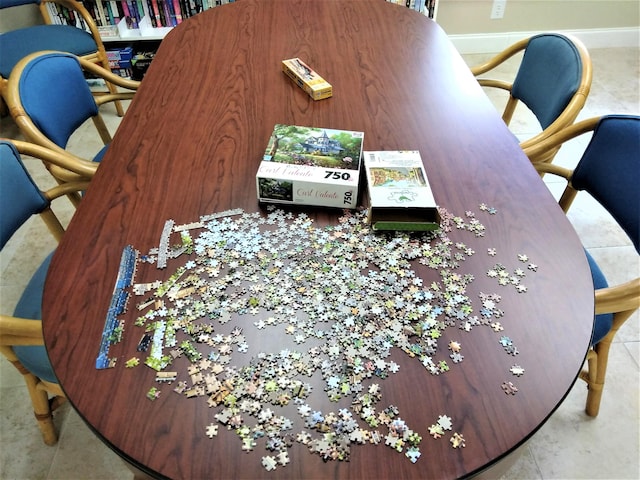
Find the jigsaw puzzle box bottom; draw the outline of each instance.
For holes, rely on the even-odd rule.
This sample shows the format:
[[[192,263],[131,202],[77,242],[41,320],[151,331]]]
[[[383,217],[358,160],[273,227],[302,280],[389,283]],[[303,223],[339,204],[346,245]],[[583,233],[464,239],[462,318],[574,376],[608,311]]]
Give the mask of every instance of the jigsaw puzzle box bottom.
[[[375,151],[373,152],[364,152],[364,160],[367,179],[370,204],[368,219],[374,230],[390,230],[423,231],[435,230],[439,228],[440,218],[436,203],[427,177],[419,151]]]
[[[256,175],[257,191],[258,200],[262,203],[308,205],[353,209],[357,206],[363,136],[362,132],[284,125],[276,125]]]

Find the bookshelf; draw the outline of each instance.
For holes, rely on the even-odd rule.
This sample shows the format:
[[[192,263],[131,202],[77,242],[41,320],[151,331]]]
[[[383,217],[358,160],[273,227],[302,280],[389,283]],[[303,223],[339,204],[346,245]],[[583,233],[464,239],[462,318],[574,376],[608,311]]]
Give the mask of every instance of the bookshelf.
[[[171,29],[186,19],[201,12],[224,4],[231,3],[238,0],[79,0],[89,12],[98,27],[104,44],[112,43],[133,42],[144,40],[161,41]],[[438,0],[384,0],[393,3],[403,5],[416,10],[435,20],[437,13]],[[70,16],[65,11],[49,11],[50,17],[54,23],[69,23]],[[57,8],[52,4],[52,8]]]
[[[84,6],[94,20],[106,49],[112,71],[120,76],[141,80],[164,37],[175,27],[190,17],[209,9],[239,0],[77,0]],[[60,24],[68,24],[88,30],[83,20],[65,7],[56,3],[46,3],[51,23]],[[379,0],[404,6],[417,11],[435,20],[439,0]]]

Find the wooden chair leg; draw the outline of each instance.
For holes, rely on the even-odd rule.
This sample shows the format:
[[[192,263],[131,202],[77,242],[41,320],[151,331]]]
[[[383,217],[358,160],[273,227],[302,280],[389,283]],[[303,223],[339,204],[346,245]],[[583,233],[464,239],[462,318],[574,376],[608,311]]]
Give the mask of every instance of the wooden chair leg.
[[[117,114],[120,118],[124,116],[124,109],[121,100],[117,100],[113,102],[115,105]],[[114,94],[118,93],[117,86],[114,85],[106,81],[108,89],[110,93]]]
[[[588,390],[585,412],[590,416],[594,417],[598,416],[606,376],[608,361],[609,351],[614,338],[621,325],[634,313],[634,309],[622,312],[618,312],[614,314],[613,325],[611,329],[607,334],[587,355],[588,371],[580,373],[580,377],[587,382]]]
[[[28,389],[37,422],[42,434],[44,443],[51,446],[56,444],[58,440],[57,432],[53,423],[50,402],[46,391],[38,388],[39,380],[19,363],[20,362],[12,362],[18,370],[22,374]]]
[[[581,372],[580,378],[587,382],[587,386],[588,390],[585,411],[588,415],[593,417],[598,416],[604,384],[604,379],[601,370],[602,366],[606,372],[606,358],[608,355],[608,345],[604,352],[602,348],[597,349],[600,351],[590,350],[587,357],[588,367],[586,371]],[[604,357],[604,366],[600,363]]]
[[[106,56],[106,51],[104,55],[99,55],[100,60],[100,64],[101,64],[103,68],[110,72],[111,70],[108,60]],[[124,109],[121,101],[119,100],[114,101],[116,109],[117,115],[120,117],[124,116]],[[109,82],[106,82],[107,90],[108,88],[109,93],[114,94],[118,93],[117,86]]]
[[[510,95],[504,110],[503,113],[502,118],[506,125],[509,125],[513,116],[515,109],[517,105],[518,101],[517,99]]]
[[[105,146],[106,145],[111,142],[112,138],[110,133],[101,115],[99,113],[91,118]]]

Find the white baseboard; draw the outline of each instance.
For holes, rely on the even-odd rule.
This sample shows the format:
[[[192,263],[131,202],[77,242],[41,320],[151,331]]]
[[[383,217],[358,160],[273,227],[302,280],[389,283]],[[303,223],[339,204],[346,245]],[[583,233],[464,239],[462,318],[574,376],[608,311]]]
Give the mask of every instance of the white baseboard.
[[[462,54],[487,53],[497,53],[519,40],[543,32],[510,32],[506,33],[471,34],[449,35],[450,39],[458,51]],[[605,29],[563,30],[558,32],[572,35],[578,38],[590,49],[620,47],[640,47],[640,28],[611,28]]]

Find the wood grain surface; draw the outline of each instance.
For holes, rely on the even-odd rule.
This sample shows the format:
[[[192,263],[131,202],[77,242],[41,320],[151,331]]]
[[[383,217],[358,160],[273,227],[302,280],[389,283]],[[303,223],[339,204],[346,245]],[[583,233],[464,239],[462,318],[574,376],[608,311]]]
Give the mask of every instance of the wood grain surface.
[[[475,475],[508,455],[538,429],[568,393],[583,362],[592,331],[593,293],[587,262],[574,231],[440,27],[423,15],[383,1],[243,0],[190,17],[166,36],[53,260],[48,276],[43,307],[45,341],[56,375],[74,407],[101,438],[128,461],[155,476],[182,479],[227,478],[454,478]],[[402,371],[384,380],[384,403],[400,406],[404,419],[422,433],[421,458],[414,464],[387,446],[353,446],[350,462],[325,462],[297,442],[290,450],[291,464],[268,473],[260,464],[263,452],[244,453],[235,433],[223,429],[214,441],[204,436],[204,426],[213,420],[205,401],[167,393],[152,403],[144,397],[156,373],[148,368],[95,370],[95,359],[123,247],[129,243],[144,252],[157,245],[165,219],[187,224],[202,215],[232,208],[258,211],[254,176],[275,123],[364,131],[365,150],[420,150],[438,205],[459,216],[485,203],[497,209],[498,215],[483,217],[487,235],[470,242],[468,233],[451,231],[451,240],[467,242],[477,253],[466,260],[463,270],[476,276],[467,294],[476,300],[479,293],[500,293],[511,337],[517,340],[520,353],[513,359],[501,349],[494,331],[484,327],[462,337],[466,360],[445,375],[433,376],[402,352],[392,354]],[[490,246],[515,261],[521,252],[536,260],[538,272],[527,277],[528,293],[503,290],[485,274],[492,261],[485,253]],[[334,86],[333,98],[314,102],[281,72],[280,61],[299,56]],[[466,440],[466,448],[453,449],[447,438],[435,440],[426,431],[441,415],[449,415]],[[519,393],[507,396],[499,385],[513,379],[507,370],[515,362],[526,366],[526,374],[517,379]],[[336,222],[337,212],[309,210],[319,224]],[[437,273],[426,268],[418,271],[426,283],[437,279]],[[125,335],[124,347],[133,352],[139,338]],[[336,409],[325,397],[323,408]],[[278,345],[280,338],[260,339]]]

